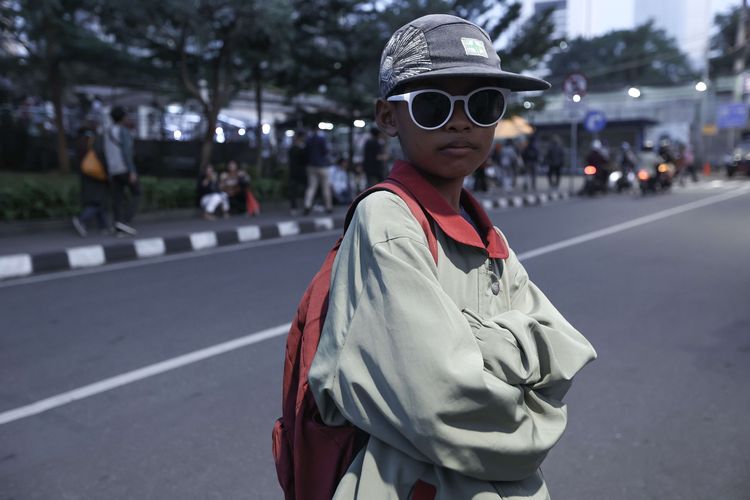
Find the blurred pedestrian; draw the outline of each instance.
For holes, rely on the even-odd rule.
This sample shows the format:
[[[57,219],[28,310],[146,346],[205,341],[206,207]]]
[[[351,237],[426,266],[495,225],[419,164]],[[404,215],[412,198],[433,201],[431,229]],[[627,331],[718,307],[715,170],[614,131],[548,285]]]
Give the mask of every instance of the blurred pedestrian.
[[[385,162],[388,157],[385,146],[385,141],[381,132],[375,125],[370,130],[370,136],[365,143],[364,147],[363,162],[363,167],[367,180],[367,185],[372,186],[382,181],[385,177]]]
[[[683,148],[681,152],[682,156],[683,155],[685,167],[691,178],[694,183],[698,181],[697,171],[695,163],[695,158],[691,144],[689,142],[682,144]]]
[[[330,180],[333,198],[335,203],[339,205],[347,205],[352,202],[353,198],[349,175],[348,160],[344,157],[340,157],[336,163],[331,169]]]
[[[326,138],[321,130],[309,136],[306,142],[306,152],[308,164],[306,169],[308,182],[305,197],[305,204],[304,211],[305,215],[310,214],[317,189],[321,189],[326,211],[332,213],[332,196],[329,175],[329,170],[330,164],[328,146]]]
[[[249,175],[243,170],[239,169],[237,162],[231,159],[227,164],[227,170],[220,175],[220,189],[227,195],[230,205],[230,212],[235,213],[245,213],[247,210],[247,193],[250,183]]]
[[[125,108],[115,105],[109,113],[113,123],[104,133],[104,150],[112,193],[112,205],[114,221],[114,229],[120,234],[136,235],[137,231],[130,225],[138,208],[141,195],[141,189],[133,157],[133,138],[125,123],[126,113]]]
[[[536,181],[537,169],[540,157],[538,148],[536,142],[536,136],[531,135],[528,139],[522,153],[523,166],[524,170],[524,177],[523,190],[528,191],[529,187],[532,191],[536,191]]]
[[[229,199],[226,193],[221,191],[218,177],[214,168],[210,163],[204,167],[204,171],[198,181],[197,188],[197,193],[199,204],[203,212],[203,217],[207,220],[214,220],[218,214],[228,218],[230,208]]]
[[[479,166],[473,173],[474,185],[474,192],[487,192],[488,188],[487,177],[487,172],[486,170],[489,165],[489,156],[486,161]]]
[[[86,120],[77,132],[76,149],[77,164],[79,168],[82,211],[72,218],[72,223],[77,233],[82,237],[87,236],[90,223],[95,219],[99,232],[108,233],[109,229],[107,217],[107,205],[109,201],[109,185],[101,148],[101,139],[97,136],[96,123],[91,120]],[[101,168],[101,175],[97,176],[85,172],[83,165],[87,155],[94,155],[95,160],[89,159],[85,161],[98,161]]]
[[[292,215],[297,215],[298,211],[298,202],[300,199],[304,200],[305,191],[307,180],[306,167],[308,163],[305,143],[306,135],[303,130],[297,130],[294,135],[293,142],[288,152],[288,160],[289,172],[287,185],[288,189],[287,193]]]
[[[521,162],[520,156],[518,154],[515,143],[512,139],[506,139],[500,151],[500,166],[504,182],[503,183],[504,189],[515,189],[517,180],[517,177]]]
[[[564,163],[564,150],[562,146],[562,140],[558,135],[554,135],[547,151],[545,159],[548,169],[547,173],[549,185],[552,188],[558,188],[560,183],[561,173]]]

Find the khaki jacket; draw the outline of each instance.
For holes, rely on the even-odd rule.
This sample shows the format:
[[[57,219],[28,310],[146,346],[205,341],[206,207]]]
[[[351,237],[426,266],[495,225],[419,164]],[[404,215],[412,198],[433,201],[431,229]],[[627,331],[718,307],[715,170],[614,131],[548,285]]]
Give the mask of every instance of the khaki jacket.
[[[437,266],[429,251],[424,233],[401,198],[389,192],[375,192],[359,203],[334,264],[328,311],[317,352],[309,374],[309,383],[325,423],[339,426],[347,420],[371,435],[367,444],[358,454],[338,488],[334,499],[408,499],[417,479],[436,486],[438,500],[542,499],[550,498],[539,467],[549,450],[560,438],[566,423],[566,407],[561,401],[577,371],[597,356],[588,341],[571,326],[534,284],[478,203],[465,192],[461,203],[477,224],[479,232],[454,211],[412,167],[399,161],[391,174],[405,183],[432,218],[440,250]]]

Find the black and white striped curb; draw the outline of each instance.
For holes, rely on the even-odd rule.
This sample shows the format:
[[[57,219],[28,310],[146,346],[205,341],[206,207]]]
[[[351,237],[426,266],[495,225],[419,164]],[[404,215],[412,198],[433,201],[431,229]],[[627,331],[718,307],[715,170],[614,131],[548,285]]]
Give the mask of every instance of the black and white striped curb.
[[[344,218],[322,217],[316,219],[297,221],[286,221],[262,225],[247,225],[228,230],[196,232],[185,235],[163,238],[147,238],[104,245],[92,245],[73,247],[62,250],[32,254],[17,254],[0,256],[0,280],[23,277],[42,273],[101,266],[107,264],[201,250],[230,245],[343,228]],[[551,191],[551,192],[520,195],[480,200],[486,210],[539,205],[569,198],[571,194],[565,191]]]
[[[570,198],[573,194],[567,191],[549,191],[551,192],[533,193],[522,195],[515,195],[490,199],[484,199],[480,201],[486,210],[495,209],[501,209],[528,206],[542,205],[552,201],[557,201]]]
[[[95,267],[113,263],[208,249],[218,247],[269,239],[288,237],[303,234],[343,228],[344,218],[322,217],[316,219],[297,221],[286,221],[262,225],[247,225],[226,230],[197,232],[174,237],[137,239],[127,242],[120,242],[109,245],[93,245],[73,247],[62,250],[33,254],[17,254],[0,256],[0,280],[23,277],[41,273]]]

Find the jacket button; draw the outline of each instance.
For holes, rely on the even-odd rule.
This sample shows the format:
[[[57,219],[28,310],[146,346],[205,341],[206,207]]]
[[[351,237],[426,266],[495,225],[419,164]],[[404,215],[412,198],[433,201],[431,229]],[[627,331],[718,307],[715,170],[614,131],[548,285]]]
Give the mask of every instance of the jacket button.
[[[489,276],[491,276],[491,290],[494,295],[498,295],[499,294],[501,289],[499,280],[497,276],[493,273]]]

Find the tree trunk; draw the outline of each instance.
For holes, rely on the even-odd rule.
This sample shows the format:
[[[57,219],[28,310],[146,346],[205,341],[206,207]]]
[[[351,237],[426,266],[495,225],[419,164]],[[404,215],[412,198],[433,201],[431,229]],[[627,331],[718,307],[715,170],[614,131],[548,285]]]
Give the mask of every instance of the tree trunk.
[[[64,126],[62,103],[63,86],[62,75],[60,69],[61,61],[59,51],[59,33],[52,21],[50,16],[56,13],[43,12],[44,19],[42,25],[42,30],[46,40],[44,56],[46,60],[47,76],[50,94],[54,109],[55,115],[55,123],[57,131],[57,146],[58,168],[62,173],[69,173],[70,169],[67,147],[67,141]]]
[[[51,94],[51,99],[53,104],[55,115],[55,124],[57,131],[57,148],[58,168],[63,173],[70,173],[70,168],[66,132],[64,126],[62,99],[62,84],[56,63],[50,68],[49,75],[49,79]]]
[[[256,105],[257,121],[257,125],[255,128],[255,141],[256,145],[255,158],[255,163],[262,174],[266,174],[262,160],[263,159],[262,152],[263,146],[262,135],[262,77],[260,64],[256,62],[254,69],[255,105]]]
[[[207,125],[207,129],[205,133],[201,150],[201,157],[200,168],[202,172],[206,165],[207,165],[211,162],[211,158],[214,142],[214,138],[218,115],[218,106],[210,106],[205,109],[205,114]]]

